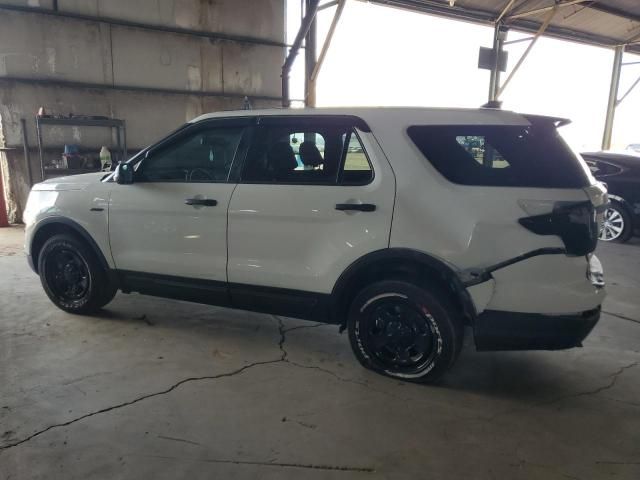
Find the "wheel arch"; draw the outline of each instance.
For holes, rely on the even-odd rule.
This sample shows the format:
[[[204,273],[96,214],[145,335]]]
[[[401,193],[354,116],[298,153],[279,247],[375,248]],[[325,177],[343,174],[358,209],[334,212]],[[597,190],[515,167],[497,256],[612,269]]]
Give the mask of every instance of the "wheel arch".
[[[628,214],[632,217],[632,221],[633,220],[634,214],[634,210],[631,204],[624,199],[624,198],[617,195],[612,194],[608,194],[608,199],[615,202],[619,203],[622,207],[626,209]]]
[[[416,250],[404,248],[390,248],[372,252],[360,258],[351,264],[337,280],[331,294],[331,303],[330,314],[332,323],[340,324],[342,330],[346,327],[346,314],[354,295],[366,285],[379,280],[402,279],[414,281],[419,285],[436,285],[444,288],[460,311],[464,318],[466,323],[471,323],[475,320],[476,314],[474,303],[455,270],[443,261],[425,253]]]
[[[102,267],[108,272],[111,270],[107,261],[102,251],[87,230],[78,223],[68,218],[54,216],[56,217],[48,217],[40,221],[36,227],[32,237],[29,250],[32,260],[33,267],[36,273],[38,273],[38,257],[42,247],[48,238],[55,234],[70,233],[82,239],[95,253]]]

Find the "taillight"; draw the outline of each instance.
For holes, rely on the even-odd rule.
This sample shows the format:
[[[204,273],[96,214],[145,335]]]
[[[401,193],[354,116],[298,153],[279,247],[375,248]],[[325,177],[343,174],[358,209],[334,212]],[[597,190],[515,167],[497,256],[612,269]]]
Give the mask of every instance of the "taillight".
[[[592,204],[598,211],[602,207],[606,206],[608,203],[607,185],[602,182],[597,182],[583,189],[584,190]]]
[[[602,226],[603,222],[604,211],[609,203],[607,188],[608,188],[606,184],[602,182],[598,182],[585,188],[584,190],[592,203],[596,211],[596,219],[598,232]]]

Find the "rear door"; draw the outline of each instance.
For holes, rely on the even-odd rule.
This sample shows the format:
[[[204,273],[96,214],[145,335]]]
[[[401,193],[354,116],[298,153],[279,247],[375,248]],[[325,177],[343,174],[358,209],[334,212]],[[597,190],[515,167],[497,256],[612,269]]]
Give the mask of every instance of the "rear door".
[[[338,277],[352,262],[369,252],[388,247],[395,189],[395,180],[388,162],[363,123],[347,117],[304,117],[289,116],[261,118],[243,168],[240,181],[232,197],[229,209],[229,250],[228,273],[232,297],[238,306],[270,311],[274,294],[281,305],[288,303],[292,308],[291,315],[305,315],[314,302],[309,302],[306,293],[323,295],[330,293]],[[278,287],[279,291],[266,291],[262,287]]]

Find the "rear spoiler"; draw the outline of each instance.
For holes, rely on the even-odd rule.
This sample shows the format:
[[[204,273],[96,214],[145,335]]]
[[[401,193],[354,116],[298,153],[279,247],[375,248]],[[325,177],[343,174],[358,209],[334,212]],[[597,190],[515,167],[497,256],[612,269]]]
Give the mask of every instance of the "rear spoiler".
[[[523,114],[524,117],[532,123],[545,122],[550,122],[554,124],[556,128],[562,127],[571,123],[571,120],[566,118],[538,115],[527,114]]]
[[[551,122],[557,128],[570,124],[572,120],[565,118],[539,115],[527,114],[522,114],[528,120],[533,123],[542,122]],[[502,106],[502,101],[496,100],[491,100],[481,106],[481,108],[486,109],[495,109],[500,110]]]

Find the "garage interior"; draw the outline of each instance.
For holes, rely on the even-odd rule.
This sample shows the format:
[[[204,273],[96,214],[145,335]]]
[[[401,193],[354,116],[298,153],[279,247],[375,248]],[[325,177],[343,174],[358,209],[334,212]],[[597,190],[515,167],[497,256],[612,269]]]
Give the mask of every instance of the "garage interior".
[[[470,334],[455,369],[436,387],[393,381],[362,369],[354,359],[346,338],[335,326],[121,293],[98,317],[77,317],[58,310],[50,303],[22,254],[21,216],[31,184],[64,172],[52,164],[64,145],[79,144],[95,157],[107,145],[114,161],[140,149],[197,115],[211,111],[299,104],[315,105],[316,82],[346,1],[308,1],[294,42],[286,44],[285,0],[163,0],[156,2],[113,0],[0,0],[0,169],[8,222],[16,225],[0,229],[0,479],[45,478],[400,478],[637,479],[640,475],[640,290],[638,239],[624,245],[600,244],[597,251],[605,267],[609,293],[601,321],[582,348],[559,352],[475,353]],[[526,57],[508,60],[514,67],[507,76],[501,55],[510,30],[529,32],[531,49],[541,35],[610,48],[613,62],[609,92],[593,92],[609,98],[602,147],[610,146],[616,107],[631,91],[619,91],[624,52],[640,53],[640,5],[634,0],[565,1],[470,0],[370,0],[371,3],[494,26],[494,47],[485,53],[491,75],[487,100],[496,102]],[[294,61],[305,63],[305,99],[289,98],[288,74]],[[315,16],[324,9],[334,17],[327,38],[317,38]],[[60,122],[38,124],[37,114]]]

